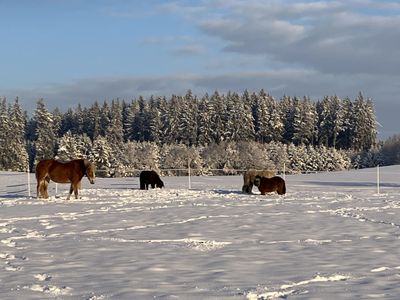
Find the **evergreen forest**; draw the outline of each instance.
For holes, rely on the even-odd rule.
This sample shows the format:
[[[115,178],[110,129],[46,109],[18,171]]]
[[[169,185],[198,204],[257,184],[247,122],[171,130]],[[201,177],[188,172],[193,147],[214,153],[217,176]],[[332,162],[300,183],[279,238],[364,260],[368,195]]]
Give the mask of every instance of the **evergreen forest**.
[[[42,159],[55,158],[61,160],[88,158],[96,164],[101,176],[132,176],[144,169],[155,169],[166,175],[186,174],[189,165],[195,174],[235,174],[241,170],[252,168],[260,169],[269,168],[277,171],[296,172],[338,170],[367,167],[385,163],[377,138],[376,118],[372,100],[364,98],[361,93],[354,99],[328,96],[313,102],[309,97],[293,97],[285,96],[278,100],[263,91],[251,93],[245,90],[242,94],[231,92],[223,94],[216,91],[211,95],[196,96],[190,90],[184,95],[173,95],[169,97],[139,97],[130,101],[115,99],[101,103],[95,102],[89,107],[78,105],[62,113],[59,109],[49,112],[43,99],[39,99],[31,116],[22,110],[18,98],[11,102],[4,98],[0,99],[0,170],[27,171],[28,165],[32,172],[36,163]]]

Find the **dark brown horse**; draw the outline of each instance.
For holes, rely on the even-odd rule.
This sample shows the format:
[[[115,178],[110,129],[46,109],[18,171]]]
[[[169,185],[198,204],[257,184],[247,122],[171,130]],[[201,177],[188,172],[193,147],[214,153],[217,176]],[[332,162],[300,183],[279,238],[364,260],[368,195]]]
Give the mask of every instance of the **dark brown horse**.
[[[71,183],[69,194],[66,200],[69,200],[73,191],[77,200],[78,198],[78,190],[80,187],[81,180],[85,174],[88,178],[91,184],[94,184],[95,180],[95,165],[84,159],[73,160],[68,162],[62,162],[51,159],[46,160],[42,160],[37,164],[36,169],[37,191],[37,198],[41,197],[45,198],[49,198],[47,190],[50,180],[51,180],[57,183]]]
[[[140,189],[143,190],[148,190],[149,186],[149,185],[154,189],[155,187],[159,188],[163,188],[164,187],[164,183],[163,182],[160,178],[158,174],[154,171],[142,171],[140,174]]]
[[[276,192],[280,195],[286,194],[286,187],[284,179],[278,176],[275,176],[271,178],[256,176],[254,183],[255,187],[256,185],[263,196],[266,193],[272,192]]]

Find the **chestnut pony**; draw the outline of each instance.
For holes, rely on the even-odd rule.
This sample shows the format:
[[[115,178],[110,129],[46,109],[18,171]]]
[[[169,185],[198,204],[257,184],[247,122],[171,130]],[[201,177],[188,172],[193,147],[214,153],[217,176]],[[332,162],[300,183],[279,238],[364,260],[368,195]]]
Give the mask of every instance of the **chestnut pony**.
[[[37,198],[43,197],[44,199],[49,197],[47,190],[50,180],[51,180],[57,183],[71,183],[69,194],[66,200],[69,200],[73,191],[77,200],[78,198],[78,190],[80,187],[81,180],[85,174],[88,178],[91,184],[94,184],[95,180],[95,165],[84,159],[72,160],[68,162],[62,162],[51,159],[46,160],[42,160],[37,164],[36,169],[37,191]]]
[[[262,195],[265,195],[265,193],[273,192],[277,192],[280,196],[286,193],[286,185],[284,179],[278,176],[275,176],[271,178],[256,176],[255,178],[254,185],[257,186]]]

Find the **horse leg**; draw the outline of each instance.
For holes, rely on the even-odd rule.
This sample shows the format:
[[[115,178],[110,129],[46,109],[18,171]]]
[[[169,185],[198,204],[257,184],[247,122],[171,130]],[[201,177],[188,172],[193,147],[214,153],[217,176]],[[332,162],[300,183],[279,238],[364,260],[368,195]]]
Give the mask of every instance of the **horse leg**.
[[[68,196],[66,200],[70,200],[70,196],[71,196],[74,190],[73,185],[71,182],[69,193]]]
[[[49,198],[48,191],[48,186],[50,181],[50,177],[46,177],[44,183],[45,183],[44,185],[45,197],[46,199]]]
[[[37,190],[38,198],[42,197],[46,199],[48,198],[48,191],[47,193],[48,182],[45,177],[45,179],[40,180],[38,183]]]
[[[43,193],[43,186],[44,182],[41,180],[37,182],[37,199],[39,199],[44,196]]]
[[[76,199],[78,199],[78,190],[80,187],[80,182],[79,182],[73,185],[74,192],[75,198]]]

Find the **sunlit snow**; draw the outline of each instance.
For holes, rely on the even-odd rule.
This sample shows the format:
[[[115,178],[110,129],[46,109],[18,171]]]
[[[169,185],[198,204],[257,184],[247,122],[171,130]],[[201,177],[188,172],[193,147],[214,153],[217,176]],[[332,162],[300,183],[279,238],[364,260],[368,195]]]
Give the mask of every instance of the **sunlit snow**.
[[[36,199],[34,174],[31,174],[31,197],[28,197],[27,174],[0,171],[0,299],[279,299],[397,299],[400,294],[400,166],[380,168],[379,190],[374,169],[356,171],[286,176],[288,192],[284,197],[273,194],[262,196],[255,187],[252,195],[242,194],[242,176],[191,177],[189,190],[187,177],[162,177],[167,188],[144,191],[138,189],[138,178],[98,178],[96,184],[91,186],[85,177],[80,199],[67,201],[68,185],[58,185],[56,196],[55,183],[50,183],[50,199]]]

